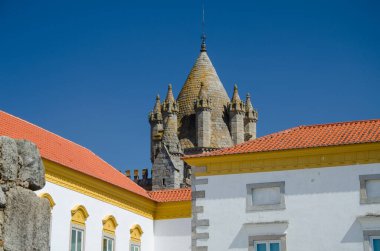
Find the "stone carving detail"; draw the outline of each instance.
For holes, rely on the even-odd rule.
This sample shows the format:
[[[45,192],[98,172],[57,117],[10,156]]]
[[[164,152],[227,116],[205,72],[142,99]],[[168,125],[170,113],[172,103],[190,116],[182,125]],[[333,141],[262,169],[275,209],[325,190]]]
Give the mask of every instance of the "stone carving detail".
[[[49,244],[50,236],[50,223],[51,211],[49,200],[39,197],[33,192],[44,187],[45,183],[45,173],[43,164],[38,150],[35,144],[24,140],[15,140],[8,137],[0,136],[0,235],[0,251],[27,251],[31,250],[46,251],[50,250]]]

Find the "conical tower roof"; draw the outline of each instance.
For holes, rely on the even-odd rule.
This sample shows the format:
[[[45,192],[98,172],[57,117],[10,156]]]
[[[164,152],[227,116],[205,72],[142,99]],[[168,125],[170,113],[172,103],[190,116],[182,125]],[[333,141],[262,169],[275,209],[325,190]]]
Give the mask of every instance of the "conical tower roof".
[[[199,93],[201,86],[201,81],[204,85],[204,89],[208,97],[211,101],[211,115],[212,123],[211,128],[212,132],[210,146],[217,148],[231,146],[233,145],[228,128],[228,118],[226,114],[226,107],[230,100],[224,87],[219,78],[215,69],[212,64],[210,59],[207,54],[205,45],[203,45],[199,56],[189,74],[186,81],[179,94],[177,99],[177,103],[179,110],[178,114],[179,138],[183,149],[196,147],[195,116],[195,110],[194,105]]]

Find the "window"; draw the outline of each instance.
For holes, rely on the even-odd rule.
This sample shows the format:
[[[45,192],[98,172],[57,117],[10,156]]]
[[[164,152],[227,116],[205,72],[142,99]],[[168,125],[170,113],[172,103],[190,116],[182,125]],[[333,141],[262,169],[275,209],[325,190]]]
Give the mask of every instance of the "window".
[[[114,251],[114,240],[115,239],[111,238],[104,236],[103,239],[103,249],[101,250],[106,251]]]
[[[252,251],[286,251],[286,239],[285,234],[280,234],[282,235],[269,235],[255,236],[249,237],[249,250]]]
[[[380,174],[374,174],[372,175],[361,175],[359,176],[360,182],[360,202],[361,204],[365,204],[380,203]]]
[[[78,228],[72,227],[71,232],[71,242],[70,251],[83,251],[84,249],[84,232],[83,230]]]
[[[376,230],[365,230],[363,231],[364,247],[364,251],[380,251],[380,230],[378,229]],[[364,219],[370,220],[366,222],[368,223],[369,221],[372,228],[374,223],[377,224],[378,222],[376,223],[377,220],[372,219],[374,218],[367,217],[365,217],[360,220],[362,220],[361,225],[362,223],[362,227],[365,226],[363,219],[366,220]]]
[[[70,247],[70,251],[84,251],[85,233],[85,223],[89,215],[86,209],[83,205],[78,205],[72,209],[71,212],[72,217],[71,220],[71,230]]]
[[[141,239],[143,232],[141,226],[137,224],[136,224],[132,226],[130,230],[130,251],[141,251]]]
[[[281,245],[280,241],[276,240],[272,241],[255,241],[254,244],[254,250],[257,251],[280,251],[281,249]]]
[[[140,245],[138,244],[131,244],[131,248],[130,251],[140,251],[141,249],[140,250]]]
[[[285,209],[285,200],[284,196],[285,190],[285,182],[270,182],[266,183],[262,183],[246,184],[247,191],[247,195],[246,200],[247,205],[246,207],[247,211],[271,210]]]
[[[108,215],[104,217],[102,221],[103,225],[103,235],[102,250],[105,251],[114,251],[115,249],[115,234],[118,224],[115,217],[111,215]]]
[[[371,251],[380,251],[380,236],[371,236],[370,239],[370,243]]]

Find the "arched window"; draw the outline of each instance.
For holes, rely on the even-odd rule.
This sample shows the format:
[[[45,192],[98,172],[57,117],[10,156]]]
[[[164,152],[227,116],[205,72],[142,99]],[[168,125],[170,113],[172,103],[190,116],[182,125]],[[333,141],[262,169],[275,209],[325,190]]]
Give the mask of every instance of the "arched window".
[[[102,220],[103,226],[103,230],[102,247],[102,251],[115,251],[115,232],[118,225],[118,224],[114,216],[110,215],[108,215]]]
[[[70,247],[70,251],[82,251],[84,250],[85,230],[85,223],[89,215],[86,209],[83,205],[76,205],[71,211],[71,226]]]
[[[50,209],[50,218],[49,235],[49,243],[51,243],[52,227],[52,210],[56,204],[53,199],[51,195],[50,194],[45,192],[46,193],[43,193],[39,194],[39,197],[45,199],[47,199],[49,201]]]
[[[141,237],[143,233],[141,226],[137,224],[136,224],[132,226],[130,230],[130,251],[141,251]]]
[[[50,205],[50,208],[53,209],[56,204],[53,199],[51,195],[48,193],[43,193],[39,195],[40,198],[44,198],[48,200]]]

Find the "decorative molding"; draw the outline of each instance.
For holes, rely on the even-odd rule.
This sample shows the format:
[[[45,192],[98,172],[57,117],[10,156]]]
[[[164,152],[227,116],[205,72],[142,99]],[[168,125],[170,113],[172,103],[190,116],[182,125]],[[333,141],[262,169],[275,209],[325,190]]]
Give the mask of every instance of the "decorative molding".
[[[203,157],[183,158],[190,166],[200,166],[203,172],[194,172],[194,176],[200,176],[223,175],[245,173],[266,172],[292,170],[301,169],[351,165],[376,163],[380,163],[380,143],[368,143],[364,144],[344,145],[337,146],[321,147],[264,152],[260,152]]]
[[[53,209],[56,204],[53,199],[51,195],[50,194],[45,192],[46,193],[43,193],[39,194],[40,199],[41,198],[44,198],[48,200],[50,205],[50,208]]]
[[[134,243],[141,243],[141,237],[143,233],[143,231],[140,225],[136,224],[135,224],[131,227],[130,232],[130,241]]]
[[[71,217],[72,215],[71,222],[74,224],[84,226],[86,221],[89,216],[89,215],[86,209],[83,205],[76,205],[71,211]]]
[[[112,215],[108,215],[102,220],[103,228],[103,232],[104,232],[111,235],[115,235],[116,227],[117,229],[118,224],[114,216]]]

